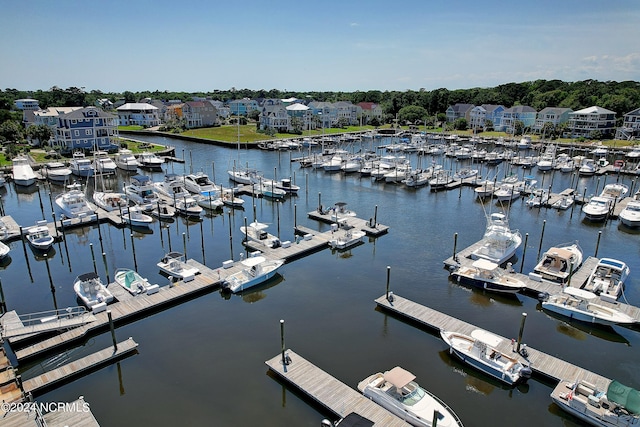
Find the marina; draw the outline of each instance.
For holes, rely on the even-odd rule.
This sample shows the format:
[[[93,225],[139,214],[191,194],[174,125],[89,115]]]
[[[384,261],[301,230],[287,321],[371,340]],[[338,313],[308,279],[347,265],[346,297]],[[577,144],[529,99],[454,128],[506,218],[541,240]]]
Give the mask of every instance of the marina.
[[[291,345],[361,398],[355,387],[366,375],[400,365],[415,373],[420,382],[454,408],[463,422],[491,423],[491,410],[498,407],[512,415],[525,412],[532,425],[557,425],[570,418],[551,404],[549,383],[564,375],[584,374],[595,381],[622,378],[634,386],[633,364],[639,335],[634,328],[593,329],[551,317],[540,309],[537,294],[557,291],[560,286],[528,277],[543,251],[557,242],[579,240],[586,260],[568,284],[580,288],[599,259],[609,257],[624,260],[631,269],[622,297],[614,304],[638,319],[639,294],[636,274],[640,267],[630,248],[637,247],[637,232],[619,225],[614,215],[600,225],[582,221],[579,203],[563,212],[543,206],[530,209],[523,198],[506,203],[475,199],[473,179],[455,189],[430,192],[428,187],[409,189],[398,183],[377,182],[367,177],[305,169],[277,151],[242,150],[241,156],[258,170],[273,171],[301,187],[297,193],[276,201],[236,189],[246,209],[208,211],[197,220],[175,217],[172,223],[155,220],[146,231],[124,226],[118,212],[97,210],[95,219],[61,219],[51,215],[50,201],[61,189],[55,184],[42,184],[26,192],[9,186],[2,196],[3,219],[8,231],[4,240],[11,248],[9,262],[0,273],[0,285],[8,312],[5,341],[14,370],[26,381],[110,347],[107,312],[82,314],[70,321],[57,314],[50,324],[32,322],[20,330],[14,318],[30,313],[59,313],[78,304],[71,285],[75,276],[94,270],[115,296],[109,305],[118,336],[135,336],[140,354],[45,389],[38,399],[72,402],[82,395],[90,402],[94,418],[105,424],[124,422],[119,410],[131,413],[135,422],[142,422],[134,408],[147,402],[166,402],[164,382],[189,384],[176,398],[187,408],[192,400],[194,423],[206,423],[213,415],[221,424],[318,424],[320,419],[347,415],[338,403],[331,408],[264,375],[264,360],[276,350],[278,318],[286,318]],[[393,266],[393,289],[417,306],[427,306],[473,328],[483,328],[502,337],[515,336],[522,312],[528,313],[524,338],[530,359],[549,355],[548,375],[536,373],[528,383],[508,390],[448,357],[445,343],[400,320],[406,316],[372,309],[371,302],[379,297],[386,265]],[[459,285],[449,277],[449,268],[459,263],[471,265],[469,255],[487,227],[485,212],[508,211],[510,226],[521,231],[523,243],[510,261],[513,275],[526,284],[524,293],[505,297]],[[187,169],[209,170],[214,182],[227,184],[225,163],[238,154],[233,149],[198,145],[161,139],[153,142],[177,146],[176,158],[214,159],[217,164],[166,163],[163,171],[145,173],[156,183],[168,172],[186,174]],[[231,295],[220,287],[226,277],[240,270],[240,261],[257,255],[286,261],[274,279],[246,291]],[[601,175],[578,179],[555,172],[550,202],[570,193],[594,195],[604,182],[620,179],[634,189],[636,178]],[[46,257],[23,249],[19,230],[45,218],[57,241]],[[158,271],[157,262],[170,251],[179,251],[198,272],[190,281],[172,281]],[[155,294],[131,293],[114,281],[113,272],[126,266],[160,287]],[[282,244],[273,248],[244,241],[240,227],[257,219],[269,225],[267,231]],[[345,249],[324,250],[343,226],[366,233],[362,243]],[[249,411],[224,404],[223,392],[210,389],[212,381],[222,385],[226,393],[244,393],[247,383],[252,386]],[[162,425],[180,422],[179,415],[159,409],[143,421]],[[104,181],[108,189],[122,189],[130,176],[119,170]],[[605,352],[612,360],[604,366],[588,354]],[[344,215],[332,209],[340,202],[357,215]],[[552,171],[536,175],[539,182],[550,186]],[[236,372],[223,366],[245,366],[241,384]],[[212,356],[221,362],[221,368],[209,366]],[[272,414],[273,407],[285,407],[281,414]],[[479,165],[481,176],[494,176]],[[449,327],[468,327],[450,320]],[[512,352],[508,338],[503,351]],[[105,386],[115,380],[115,392]],[[178,363],[181,370],[165,369]],[[166,378],[156,378],[161,369]]]

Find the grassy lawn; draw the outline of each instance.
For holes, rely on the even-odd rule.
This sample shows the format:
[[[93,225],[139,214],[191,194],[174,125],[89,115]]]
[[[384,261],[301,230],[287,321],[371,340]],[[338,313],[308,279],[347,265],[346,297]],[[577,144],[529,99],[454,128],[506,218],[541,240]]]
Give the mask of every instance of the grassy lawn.
[[[143,126],[137,125],[129,125],[127,126],[118,126],[118,130],[131,131],[136,131],[143,130],[144,128]]]

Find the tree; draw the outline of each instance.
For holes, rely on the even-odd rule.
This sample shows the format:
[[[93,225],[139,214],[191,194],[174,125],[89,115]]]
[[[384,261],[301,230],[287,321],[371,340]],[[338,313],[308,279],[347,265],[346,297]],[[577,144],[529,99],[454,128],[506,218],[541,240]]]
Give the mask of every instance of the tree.
[[[413,105],[401,108],[398,113],[398,119],[402,122],[408,122],[415,123],[419,121],[421,122],[424,121],[428,114],[426,109],[422,107]]]
[[[468,127],[468,123],[466,119],[464,118],[459,118],[455,120],[453,124],[453,128],[457,130],[466,130]]]
[[[291,125],[293,129],[293,133],[296,134],[302,134],[303,128],[303,120],[299,117],[292,117],[291,120]]]
[[[33,141],[37,141],[38,145],[41,145],[48,142],[51,138],[53,136],[53,132],[49,126],[42,124],[34,125],[27,128],[26,133],[29,138]]]
[[[544,139],[553,139],[557,137],[557,133],[556,126],[551,122],[545,122],[542,128],[541,133]]]
[[[519,120],[516,120],[514,124],[514,129],[513,134],[516,135],[521,135],[524,133],[524,129],[525,127],[523,122]]]
[[[23,130],[21,125],[18,121],[12,120],[8,120],[1,124],[0,125],[0,141],[18,142],[22,141],[24,137]]]

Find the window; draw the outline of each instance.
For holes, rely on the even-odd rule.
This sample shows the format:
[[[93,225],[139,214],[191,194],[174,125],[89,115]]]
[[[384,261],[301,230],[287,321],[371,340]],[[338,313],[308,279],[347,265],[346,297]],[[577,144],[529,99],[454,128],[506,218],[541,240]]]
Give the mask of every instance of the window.
[[[80,136],[80,134],[79,130],[75,130],[74,132],[74,136]]]
[[[92,129],[86,129],[85,131],[85,135],[89,135],[89,136],[93,134]]]
[[[77,124],[77,120],[76,119],[72,119],[71,122],[71,124]]]

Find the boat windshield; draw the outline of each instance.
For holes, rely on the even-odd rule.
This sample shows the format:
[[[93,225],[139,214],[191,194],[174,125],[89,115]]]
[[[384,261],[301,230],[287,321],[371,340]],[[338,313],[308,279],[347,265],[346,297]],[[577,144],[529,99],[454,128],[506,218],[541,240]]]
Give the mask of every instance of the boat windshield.
[[[401,398],[400,399],[403,404],[407,406],[412,406],[419,402],[425,395],[425,391],[414,382],[411,382],[400,390],[401,394]]]

